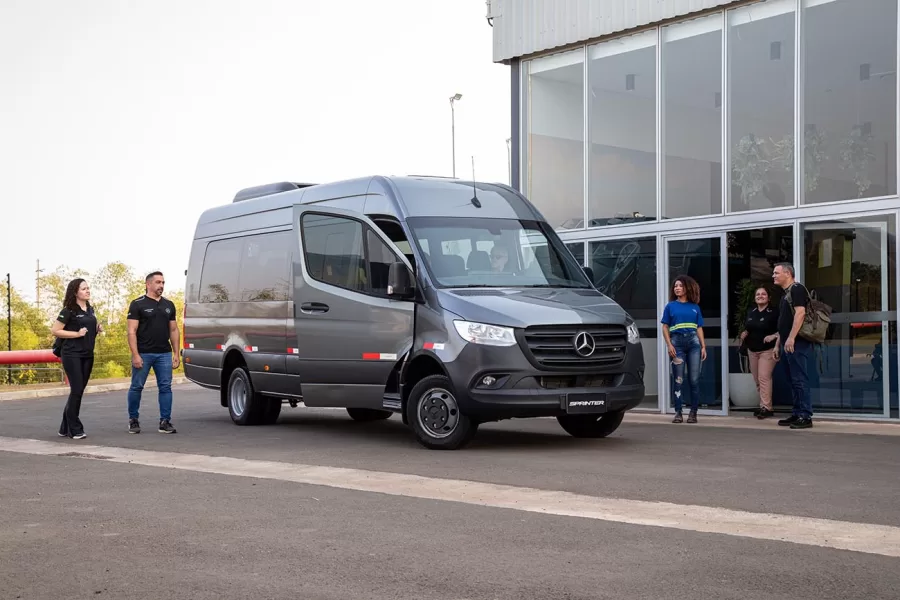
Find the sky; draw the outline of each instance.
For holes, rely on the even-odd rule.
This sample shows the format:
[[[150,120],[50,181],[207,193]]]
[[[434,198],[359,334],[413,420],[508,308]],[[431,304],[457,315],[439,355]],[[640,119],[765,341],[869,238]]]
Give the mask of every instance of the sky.
[[[455,104],[457,177],[471,177],[473,155],[477,180],[508,182],[507,139],[510,135],[510,67],[492,63],[492,34],[483,0],[157,0],[153,2],[110,0],[1,0],[0,5],[0,215],[0,278],[10,272],[13,287],[34,299],[36,260],[46,273],[61,265],[95,271],[110,261],[123,261],[141,275],[160,268],[166,275],[168,290],[182,289],[196,219],[206,208],[229,203],[240,188],[279,181],[325,182],[366,175],[452,174],[450,95],[464,96]]]

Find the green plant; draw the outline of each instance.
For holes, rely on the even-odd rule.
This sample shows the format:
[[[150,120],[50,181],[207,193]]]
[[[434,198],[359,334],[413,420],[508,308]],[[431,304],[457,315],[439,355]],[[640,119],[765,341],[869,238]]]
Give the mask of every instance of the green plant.
[[[748,207],[751,198],[763,191],[771,165],[765,146],[765,141],[757,138],[753,134],[749,134],[740,139],[734,150],[732,158],[732,182],[741,188],[741,201]]]
[[[804,135],[804,178],[806,191],[815,191],[818,186],[822,163],[828,158],[825,149],[826,142],[824,133],[815,128],[807,128]],[[787,135],[778,141],[772,141],[774,160],[782,164],[783,168],[789,173],[793,172],[795,156],[794,151],[794,135]]]
[[[872,133],[864,131],[861,126],[857,125],[852,128],[850,135],[841,141],[840,147],[841,167],[845,170],[851,170],[854,175],[854,181],[858,189],[858,197],[862,197],[872,184],[868,171],[870,163],[875,162],[876,156],[869,146],[873,138]]]
[[[733,317],[733,322],[736,333],[736,340],[745,329],[746,316],[752,305],[755,304],[755,292],[758,287],[750,278],[740,279],[735,288],[736,305]]]

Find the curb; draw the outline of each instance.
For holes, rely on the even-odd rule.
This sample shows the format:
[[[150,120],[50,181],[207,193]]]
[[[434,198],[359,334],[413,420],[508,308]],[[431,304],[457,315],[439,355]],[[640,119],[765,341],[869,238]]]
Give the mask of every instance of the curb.
[[[0,402],[9,401],[31,399],[38,399],[65,396],[67,396],[69,387],[57,387],[32,390],[26,390],[0,393]],[[129,382],[89,385],[85,388],[84,395],[108,392],[129,390],[130,386]],[[181,376],[173,378],[172,385],[181,385],[189,383],[187,379]],[[158,387],[155,380],[148,379],[144,389],[150,389]]]
[[[856,420],[842,419],[838,416],[831,416],[819,418],[814,417],[814,426],[811,430],[795,431],[777,425],[777,419],[767,419],[763,421],[751,417],[737,416],[699,416],[699,424],[671,424],[672,414],[663,415],[658,413],[628,411],[624,423],[651,425],[667,425],[671,427],[694,428],[722,428],[748,430],[788,432],[792,435],[835,434],[879,435],[886,436],[900,436],[900,423],[893,421]]]

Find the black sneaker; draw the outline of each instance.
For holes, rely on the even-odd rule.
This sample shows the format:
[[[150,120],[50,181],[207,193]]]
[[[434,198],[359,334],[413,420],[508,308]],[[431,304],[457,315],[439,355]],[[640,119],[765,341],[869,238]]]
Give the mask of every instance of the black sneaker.
[[[158,428],[159,433],[172,434],[176,433],[176,429],[172,425],[169,420],[161,420],[159,424],[159,430]]]
[[[790,426],[800,420],[799,416],[793,415],[791,417],[777,421],[779,426]]]
[[[811,418],[801,418],[796,421],[790,425],[790,429],[805,429],[813,427],[813,422]]]
[[[774,416],[775,412],[770,410],[764,409],[760,409],[759,413],[756,415],[758,419],[762,420],[770,417]]]
[[[132,434],[138,434],[141,432],[140,425],[138,419],[130,419],[129,424],[129,428],[128,432]]]

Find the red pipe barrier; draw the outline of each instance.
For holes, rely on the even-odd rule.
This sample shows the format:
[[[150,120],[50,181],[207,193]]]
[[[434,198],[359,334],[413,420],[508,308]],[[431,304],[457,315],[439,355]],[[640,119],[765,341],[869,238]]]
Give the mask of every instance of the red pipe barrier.
[[[34,364],[53,363],[60,363],[61,359],[55,356],[52,350],[34,350],[12,351],[0,351],[0,365]]]

